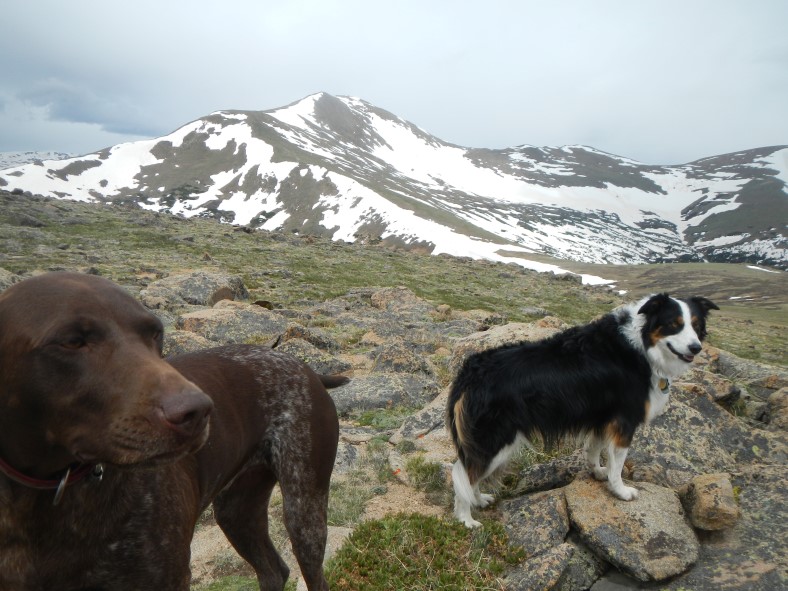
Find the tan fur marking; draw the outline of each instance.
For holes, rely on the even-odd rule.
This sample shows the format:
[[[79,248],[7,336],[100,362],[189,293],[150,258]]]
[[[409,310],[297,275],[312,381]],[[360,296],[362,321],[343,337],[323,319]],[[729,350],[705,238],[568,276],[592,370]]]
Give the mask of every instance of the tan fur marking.
[[[605,435],[607,440],[613,442],[617,447],[622,448],[628,448],[630,442],[626,440],[625,436],[621,433],[617,423],[613,422],[606,425],[605,430]]]
[[[465,447],[466,438],[465,431],[464,407],[463,402],[464,395],[463,393],[454,405],[453,410],[458,442],[459,446]]]
[[[663,336],[661,332],[661,327],[659,327],[652,331],[649,336],[652,346],[656,345],[657,342],[663,338]]]

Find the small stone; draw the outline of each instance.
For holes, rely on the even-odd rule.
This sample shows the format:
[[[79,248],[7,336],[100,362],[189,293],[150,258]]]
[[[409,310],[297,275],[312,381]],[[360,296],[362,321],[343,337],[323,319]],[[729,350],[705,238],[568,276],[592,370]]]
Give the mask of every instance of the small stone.
[[[727,474],[720,473],[718,474],[708,474],[695,477],[687,487],[686,493],[682,496],[682,500],[692,525],[697,528],[710,531],[722,530],[732,527],[741,516],[741,512],[735,500],[732,485]]]

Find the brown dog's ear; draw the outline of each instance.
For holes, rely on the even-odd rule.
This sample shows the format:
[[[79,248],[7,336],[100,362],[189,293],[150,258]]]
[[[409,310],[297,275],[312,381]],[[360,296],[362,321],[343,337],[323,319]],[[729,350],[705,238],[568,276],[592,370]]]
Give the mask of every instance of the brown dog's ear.
[[[710,300],[704,297],[695,296],[695,297],[690,298],[690,302],[694,303],[703,313],[704,315],[708,314],[709,310],[719,310],[720,308]]]
[[[669,295],[666,293],[662,293],[651,296],[641,307],[638,311],[638,314],[643,314],[647,315],[655,312],[669,301]]]

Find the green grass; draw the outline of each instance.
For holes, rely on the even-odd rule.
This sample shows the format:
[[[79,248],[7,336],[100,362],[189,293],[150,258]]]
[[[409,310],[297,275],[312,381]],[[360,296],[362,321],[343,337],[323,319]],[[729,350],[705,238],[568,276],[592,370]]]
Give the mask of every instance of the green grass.
[[[330,486],[328,517],[328,524],[334,526],[354,526],[361,521],[367,502],[376,495],[385,492],[386,484],[394,477],[388,460],[389,452],[388,443],[382,439],[371,439],[353,471],[341,477],[334,476]]]
[[[359,426],[366,426],[371,427],[377,430],[388,431],[397,429],[403,424],[404,420],[419,410],[413,408],[397,406],[390,408],[365,410],[351,416],[354,423]]]
[[[471,590],[504,590],[505,586],[501,578],[507,567],[523,559],[523,552],[509,547],[503,527],[499,522],[486,522],[483,528],[471,531],[458,522],[416,514],[399,514],[364,523],[358,526],[335,556],[326,564],[326,576],[331,588],[349,591],[400,591],[408,589],[452,591]]]

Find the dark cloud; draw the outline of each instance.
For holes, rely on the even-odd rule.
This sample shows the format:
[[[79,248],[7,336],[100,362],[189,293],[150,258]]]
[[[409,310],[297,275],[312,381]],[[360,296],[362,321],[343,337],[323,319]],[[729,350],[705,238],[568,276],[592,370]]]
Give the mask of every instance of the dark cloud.
[[[75,123],[96,124],[109,133],[142,136],[154,135],[161,132],[161,128],[151,125],[149,116],[135,105],[132,98],[108,94],[100,94],[88,88],[75,85],[55,78],[36,83],[33,87],[18,96],[21,101],[37,107],[45,108],[48,118],[54,121]]]

